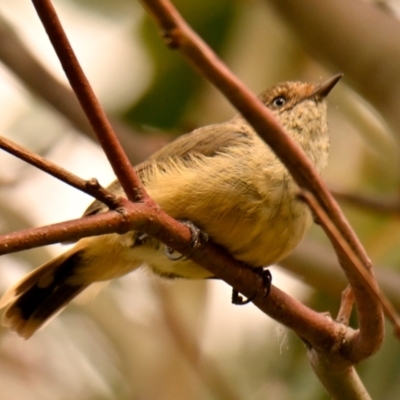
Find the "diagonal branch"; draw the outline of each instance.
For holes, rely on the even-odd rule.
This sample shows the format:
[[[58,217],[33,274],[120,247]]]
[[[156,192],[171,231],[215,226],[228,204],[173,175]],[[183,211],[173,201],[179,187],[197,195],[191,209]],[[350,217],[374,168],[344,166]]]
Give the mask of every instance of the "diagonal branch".
[[[84,180],[59,166],[28,150],[10,140],[0,136],[0,148],[28,163],[45,172],[79,190],[95,198],[106,205],[111,209],[116,209],[120,204],[117,197],[107,190],[100,186],[97,179],[93,178],[87,181]]]
[[[341,200],[350,204],[351,205],[370,211],[387,214],[400,214],[400,200],[399,196],[388,198],[367,197],[367,196],[344,192],[339,190],[330,190],[337,200]]]
[[[38,14],[45,28],[51,42],[56,52],[68,79],[108,159],[128,198],[133,201],[145,200],[150,201],[148,196],[140,180],[134,171],[110,124],[77,59],[50,0],[32,0]]]
[[[377,283],[372,276],[363,266],[341,234],[329,218],[326,213],[319,205],[314,196],[309,192],[304,191],[299,194],[312,210],[329,238],[334,248],[351,286],[355,287],[361,282],[366,282],[364,296],[371,296],[376,298],[382,305],[386,314],[395,327],[397,336],[400,334],[400,319],[395,309],[385,295],[379,291]],[[366,335],[365,339],[361,340],[367,343],[370,338],[374,336],[374,332],[364,332],[361,329],[359,335]],[[355,265],[358,276],[354,274],[349,274],[346,268],[349,265]],[[349,343],[349,348],[353,353],[354,346]],[[354,339],[360,340],[357,335]]]
[[[191,29],[168,0],[142,0],[142,2],[161,29],[164,38],[170,47],[178,49],[181,53],[198,71],[215,85],[241,113],[261,136],[271,147],[286,166],[300,187],[309,191],[315,196],[333,223],[341,233],[355,253],[360,262],[367,271],[371,271],[371,263],[362,245],[336,202],[302,150],[284,131],[269,111],[227,68],[210,49]],[[369,346],[370,355],[379,348],[383,338],[384,329],[382,309],[380,303],[372,296],[365,296],[366,282],[359,282],[353,287],[359,316],[359,321],[361,332],[368,332],[371,336],[367,339],[363,334],[361,339],[366,339],[367,343],[357,343],[361,350],[361,354],[365,354],[364,345]],[[357,281],[357,268],[352,262],[346,265],[347,274],[354,277],[353,282]],[[375,280],[371,275],[372,283]]]

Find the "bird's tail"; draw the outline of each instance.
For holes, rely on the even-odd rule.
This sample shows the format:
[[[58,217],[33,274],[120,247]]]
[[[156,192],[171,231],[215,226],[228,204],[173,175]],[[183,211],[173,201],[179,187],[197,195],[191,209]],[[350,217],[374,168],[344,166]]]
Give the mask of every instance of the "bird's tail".
[[[38,329],[64,309],[67,304],[87,287],[87,285],[71,284],[68,279],[76,270],[77,267],[83,262],[83,250],[76,246],[62,255],[43,265],[30,273],[14,286],[7,291],[0,300],[0,308],[8,306],[2,317],[2,325],[16,332],[22,337],[27,339],[35,333]]]

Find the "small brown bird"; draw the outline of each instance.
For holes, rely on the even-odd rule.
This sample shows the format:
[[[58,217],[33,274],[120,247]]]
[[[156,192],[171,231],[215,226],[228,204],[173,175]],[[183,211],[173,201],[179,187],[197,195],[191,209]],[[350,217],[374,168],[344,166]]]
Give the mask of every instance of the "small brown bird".
[[[291,252],[303,237],[311,222],[311,215],[306,205],[297,199],[297,186],[287,170],[268,145],[263,142],[242,116],[238,115],[227,122],[200,128],[179,138],[135,168],[150,195],[171,217],[191,221],[209,236],[210,240],[224,247],[236,258],[256,268],[267,266],[279,261]],[[165,255],[165,245],[134,230],[122,235],[110,234],[80,239],[72,249],[35,270],[6,292],[0,301],[0,307],[8,306],[2,318],[2,324],[27,339],[48,320],[59,312],[75,297],[94,282],[110,280],[126,274],[145,264],[155,273],[164,277],[199,279],[213,276],[210,272],[188,259],[172,260]],[[327,128],[325,98],[342,75],[337,75],[320,85],[298,82],[287,82],[276,85],[260,95],[260,99],[274,114],[289,134],[303,149],[320,173],[327,166],[329,143]],[[107,207],[96,200],[83,215],[90,215],[106,211]],[[117,180],[108,189],[119,195],[124,195]]]

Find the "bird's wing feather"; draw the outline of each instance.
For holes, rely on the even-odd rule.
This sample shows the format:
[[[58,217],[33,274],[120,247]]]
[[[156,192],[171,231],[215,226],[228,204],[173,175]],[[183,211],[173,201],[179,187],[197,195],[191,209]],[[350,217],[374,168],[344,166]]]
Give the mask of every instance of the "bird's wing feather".
[[[201,128],[190,133],[183,135],[162,148],[145,161],[134,168],[139,177],[143,177],[145,173],[155,162],[162,163],[171,159],[178,159],[184,162],[190,162],[190,158],[197,155],[208,157],[213,157],[227,148],[241,143],[249,138],[249,128],[245,125],[232,125],[226,124],[212,125]],[[83,216],[93,215],[107,210],[107,206],[96,200],[88,207]],[[107,187],[113,192],[120,192],[121,196],[123,193],[120,184],[117,180]],[[211,129],[213,134],[209,134]]]

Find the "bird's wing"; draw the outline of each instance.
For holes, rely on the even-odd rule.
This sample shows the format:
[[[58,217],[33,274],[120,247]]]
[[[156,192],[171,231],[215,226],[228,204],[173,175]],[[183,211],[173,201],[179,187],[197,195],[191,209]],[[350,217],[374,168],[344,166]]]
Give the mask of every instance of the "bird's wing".
[[[227,148],[238,144],[249,139],[249,128],[244,124],[235,124],[223,123],[225,124],[212,125],[198,129],[190,133],[181,136],[155,153],[145,161],[134,168],[140,178],[155,163],[162,163],[171,159],[178,159],[184,162],[194,156],[199,155],[207,157],[213,157]],[[107,207],[96,199],[88,208],[82,216],[87,216],[106,211]],[[108,188],[110,191],[123,194],[120,184],[116,179]]]

